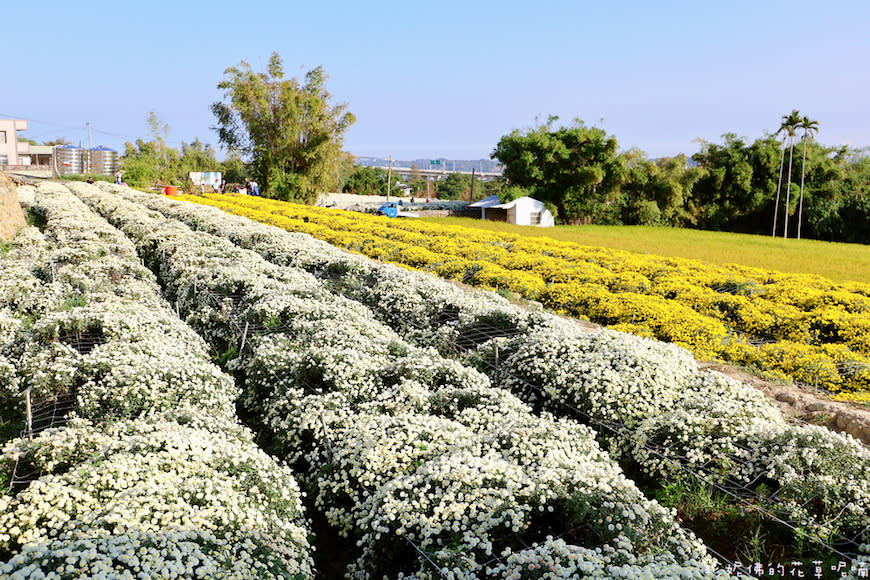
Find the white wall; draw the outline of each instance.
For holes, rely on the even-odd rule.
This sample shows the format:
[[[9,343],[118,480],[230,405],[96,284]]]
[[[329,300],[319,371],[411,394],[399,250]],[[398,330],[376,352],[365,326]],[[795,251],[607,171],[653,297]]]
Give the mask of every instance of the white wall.
[[[515,200],[514,205],[509,211],[509,221],[518,225],[534,225],[544,227],[552,227],[555,223],[552,215],[546,208],[543,202],[527,197],[522,197]],[[540,212],[540,223],[536,224],[532,224],[532,214],[536,212]]]
[[[5,131],[6,143],[0,143],[0,155],[6,156],[8,165],[17,165],[22,164],[19,158],[19,154],[25,154],[29,153],[29,143],[18,143],[17,131],[27,130],[28,127],[27,120],[0,119],[0,131]]]

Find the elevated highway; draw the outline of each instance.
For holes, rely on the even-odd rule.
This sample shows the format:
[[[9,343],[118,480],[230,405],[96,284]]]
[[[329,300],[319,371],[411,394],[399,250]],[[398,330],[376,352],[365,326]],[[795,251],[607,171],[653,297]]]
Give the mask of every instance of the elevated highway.
[[[428,179],[444,177],[450,174],[454,173],[471,175],[472,171],[455,171],[444,169],[424,169],[420,168],[415,170],[409,167],[401,167],[393,166],[391,170],[394,175],[398,175],[405,179],[409,179],[412,172],[416,172],[422,177]],[[498,172],[484,172],[474,171],[475,178],[486,180],[496,179],[502,177],[502,173]],[[378,165],[378,167],[386,171],[390,169],[389,166]]]

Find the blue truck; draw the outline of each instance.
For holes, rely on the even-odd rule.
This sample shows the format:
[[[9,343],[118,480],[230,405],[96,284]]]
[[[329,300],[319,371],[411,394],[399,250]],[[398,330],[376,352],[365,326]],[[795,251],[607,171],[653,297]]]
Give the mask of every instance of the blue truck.
[[[419,214],[408,212],[400,211],[400,206],[398,202],[390,201],[381,205],[376,211],[376,215],[390,217],[390,218],[401,217],[419,217]]]

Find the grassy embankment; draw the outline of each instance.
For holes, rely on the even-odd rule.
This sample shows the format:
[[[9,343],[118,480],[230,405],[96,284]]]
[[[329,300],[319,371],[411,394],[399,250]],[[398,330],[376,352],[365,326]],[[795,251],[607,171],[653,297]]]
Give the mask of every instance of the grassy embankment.
[[[629,226],[559,226],[551,228],[539,228],[466,218],[422,218],[420,219],[446,225],[456,225],[518,235],[544,237],[591,246],[612,248],[661,256],[695,259],[717,264],[730,263],[784,272],[816,274],[837,281],[853,281],[870,283],[870,246],[809,240],[784,239],[777,237],[663,227]]]

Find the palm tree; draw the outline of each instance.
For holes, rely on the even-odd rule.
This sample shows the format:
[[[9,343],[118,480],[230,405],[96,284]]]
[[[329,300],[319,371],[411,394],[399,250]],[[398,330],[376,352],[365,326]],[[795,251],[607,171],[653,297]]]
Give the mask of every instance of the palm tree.
[[[788,238],[788,211],[790,200],[790,190],[794,140],[797,129],[800,128],[802,119],[798,110],[794,109],[789,115],[783,117],[783,121],[779,131],[786,131],[789,138],[790,148],[789,167],[787,185],[787,192],[785,205],[784,226],[784,238]]]
[[[780,196],[781,184],[784,165],[784,156],[786,144],[786,139],[784,136],[782,147],[781,158],[781,162],[775,202],[773,224],[772,233],[772,237],[775,237],[775,233],[778,216],[778,208]],[[781,126],[774,136],[777,137],[785,131],[784,126]]]
[[[804,131],[802,138],[804,143],[803,152],[801,184],[798,214],[797,235],[797,239],[801,238],[802,208],[804,187],[806,152],[808,139],[812,139],[819,129],[819,125],[817,121],[813,120],[806,116],[801,118],[801,127]]]

